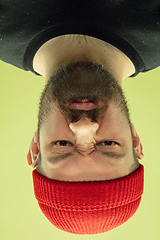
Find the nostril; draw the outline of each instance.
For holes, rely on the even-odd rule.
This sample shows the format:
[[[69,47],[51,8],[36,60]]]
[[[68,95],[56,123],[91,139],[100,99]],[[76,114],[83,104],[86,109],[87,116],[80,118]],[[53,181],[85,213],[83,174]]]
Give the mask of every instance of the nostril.
[[[85,141],[90,142],[93,138],[93,137],[96,133],[98,129],[99,125],[97,124],[99,123],[91,122],[89,119],[85,118],[79,121],[74,123],[70,123],[69,126],[69,127],[71,130],[76,136],[76,139],[77,137],[79,144],[82,140]]]
[[[81,118],[77,118],[76,120],[72,121],[72,123],[76,123],[76,122],[80,121]]]
[[[82,117],[78,118],[75,120],[70,123],[76,123],[80,121]],[[98,123],[90,118],[88,118],[89,121],[93,123]]]

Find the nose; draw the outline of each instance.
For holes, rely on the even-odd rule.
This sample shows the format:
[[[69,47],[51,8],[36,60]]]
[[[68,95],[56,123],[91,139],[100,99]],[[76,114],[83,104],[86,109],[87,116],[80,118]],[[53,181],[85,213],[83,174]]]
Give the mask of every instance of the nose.
[[[94,145],[96,142],[94,138],[99,127],[99,124],[95,122],[91,122],[87,117],[84,117],[79,120],[79,121],[74,123],[70,123],[69,128],[70,126],[71,131],[73,132],[76,139],[76,145],[78,149],[84,153],[89,154],[94,149]]]

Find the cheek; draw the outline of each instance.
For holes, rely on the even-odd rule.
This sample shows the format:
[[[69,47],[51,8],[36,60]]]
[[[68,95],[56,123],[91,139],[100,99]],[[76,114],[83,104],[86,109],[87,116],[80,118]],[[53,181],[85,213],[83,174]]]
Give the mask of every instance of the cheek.
[[[114,135],[116,134],[120,134],[121,136],[125,136],[129,135],[130,137],[130,134],[127,134],[131,132],[130,129],[127,119],[122,114],[117,111],[117,112],[108,111],[104,116],[102,120],[100,121],[99,134],[103,134],[103,135],[111,133]]]
[[[113,133],[118,131],[118,125],[116,123],[115,119],[109,118],[111,117],[104,116],[102,120],[99,123],[99,128],[97,132],[97,135],[102,135],[100,136],[104,137],[110,134],[115,134]]]
[[[51,130],[51,132],[60,131],[66,128],[68,124],[67,125],[67,121],[65,117],[64,116],[57,107],[54,107],[54,111],[49,117],[46,121],[44,126],[45,128],[45,130],[48,134]]]
[[[72,138],[72,133],[67,122],[65,118],[62,114],[58,113],[51,116],[47,120],[42,126],[40,130],[40,141],[41,147],[45,148],[46,150],[46,146],[52,142],[54,141],[63,140],[68,140],[71,136]]]

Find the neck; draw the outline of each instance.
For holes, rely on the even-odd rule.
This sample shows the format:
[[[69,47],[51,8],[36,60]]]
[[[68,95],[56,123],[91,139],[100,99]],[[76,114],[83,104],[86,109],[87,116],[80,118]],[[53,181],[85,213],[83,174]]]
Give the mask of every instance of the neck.
[[[116,79],[121,86],[123,80],[128,77],[135,73],[135,68],[133,64],[129,58],[122,52],[118,49],[112,45],[101,40],[92,37],[81,35],[64,35],[52,39],[48,41],[44,44],[40,48],[35,55],[33,62],[33,67],[36,72],[45,77],[47,83],[50,77],[54,72],[58,70],[58,68],[65,64],[76,61],[91,61],[100,64],[110,72]]]

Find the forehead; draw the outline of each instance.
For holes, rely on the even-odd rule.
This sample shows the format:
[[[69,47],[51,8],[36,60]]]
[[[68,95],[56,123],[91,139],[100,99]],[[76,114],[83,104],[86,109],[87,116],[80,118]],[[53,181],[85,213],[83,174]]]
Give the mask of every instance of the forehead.
[[[139,164],[138,160],[135,161],[132,154],[128,155],[128,156],[124,156],[123,161],[122,159],[118,160],[119,159],[108,160],[108,157],[100,157],[98,153],[95,158],[93,157],[94,158],[89,157],[88,161],[84,160],[80,157],[82,156],[76,157],[75,156],[70,154],[67,160],[67,156],[62,159],[58,159],[58,161],[52,158],[50,158],[46,159],[46,156],[43,156],[43,160],[39,161],[38,167],[39,171],[42,175],[46,176],[49,178],[58,180],[63,181],[80,181],[107,180],[121,177],[129,174],[135,170],[137,167],[138,169]]]

